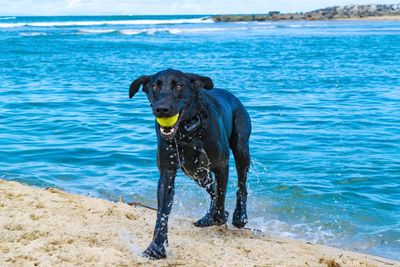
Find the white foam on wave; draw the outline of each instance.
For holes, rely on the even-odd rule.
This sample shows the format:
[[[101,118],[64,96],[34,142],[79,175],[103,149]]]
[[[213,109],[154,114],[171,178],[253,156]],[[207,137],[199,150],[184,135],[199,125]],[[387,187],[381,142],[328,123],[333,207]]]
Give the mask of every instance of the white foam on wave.
[[[288,27],[293,28],[300,28],[305,26],[303,25],[298,24],[294,24],[292,25],[288,25]]]
[[[314,243],[325,244],[331,243],[336,238],[333,232],[327,229],[323,229],[322,226],[313,225],[302,223],[292,225],[282,221],[274,219],[267,220],[263,217],[253,218],[253,220],[249,223],[248,227],[252,229],[260,230],[261,232],[287,238],[306,240]]]
[[[57,27],[80,26],[90,26],[113,25],[147,25],[170,24],[178,24],[201,23],[213,23],[212,19],[198,18],[196,19],[183,19],[161,20],[121,20],[99,21],[77,21],[55,22],[42,22],[8,23],[0,23],[0,28],[4,28],[23,27],[25,26],[30,27]]]
[[[23,23],[0,23],[0,28],[7,28],[22,27],[26,25]]]
[[[192,33],[213,32],[222,31],[226,31],[230,29],[228,28],[157,28],[153,28],[149,29],[131,30],[123,30],[117,31],[120,33],[124,35],[136,35],[146,33],[144,34],[152,35],[156,33],[166,33],[173,34]]]
[[[134,35],[145,34],[152,35],[156,33],[167,32],[165,33],[174,32],[174,29],[162,29],[150,28],[148,29],[128,29],[124,30],[110,29],[84,29],[78,30],[79,33],[84,34],[103,34],[116,33],[124,35]]]
[[[146,34],[152,35],[156,33],[156,32],[160,32],[160,30],[154,29],[139,29],[135,30],[124,30],[116,31],[119,33],[125,35],[136,35],[145,33]]]
[[[37,36],[45,36],[48,34],[44,32],[23,32],[18,35],[23,36],[32,37]]]
[[[249,28],[250,29],[275,29],[279,27],[276,25],[268,25],[266,26],[257,26]]]
[[[247,27],[237,27],[233,28],[223,27],[207,27],[185,28],[158,28],[136,29],[127,29],[123,30],[111,29],[84,29],[78,30],[79,33],[84,34],[99,34],[118,33],[124,35],[137,35],[142,34],[153,35],[157,33],[164,33],[176,35],[180,34],[191,33],[200,33],[215,32],[219,32],[235,30],[240,30],[263,29],[272,29],[277,27],[270,25],[269,26]]]
[[[82,29],[78,31],[79,33],[86,34],[105,34],[115,32],[118,30],[110,29]]]
[[[12,20],[17,18],[13,16],[14,17],[0,17],[0,20]]]
[[[286,26],[292,28],[296,28],[311,27],[316,27],[316,25],[310,24],[294,24]]]

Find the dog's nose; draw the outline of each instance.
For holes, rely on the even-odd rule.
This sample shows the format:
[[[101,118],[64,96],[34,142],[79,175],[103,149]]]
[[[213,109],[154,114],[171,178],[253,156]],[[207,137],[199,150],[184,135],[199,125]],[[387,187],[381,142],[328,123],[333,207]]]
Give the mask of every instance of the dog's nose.
[[[169,106],[159,105],[156,108],[155,106],[154,112],[155,110],[155,115],[158,117],[167,117],[171,115],[170,112],[171,112],[171,108]]]

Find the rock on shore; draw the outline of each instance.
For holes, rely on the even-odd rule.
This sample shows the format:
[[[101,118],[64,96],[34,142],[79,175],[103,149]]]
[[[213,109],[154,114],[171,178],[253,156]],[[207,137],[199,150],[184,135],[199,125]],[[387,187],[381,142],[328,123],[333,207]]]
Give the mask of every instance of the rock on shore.
[[[400,18],[400,3],[398,4],[382,5],[358,5],[338,6],[334,6],[303,13],[281,13],[278,11],[272,11],[266,14],[254,15],[216,15],[211,18],[216,22],[234,22],[247,21],[290,20],[319,20],[342,19],[359,19],[371,17],[382,17],[387,16]]]

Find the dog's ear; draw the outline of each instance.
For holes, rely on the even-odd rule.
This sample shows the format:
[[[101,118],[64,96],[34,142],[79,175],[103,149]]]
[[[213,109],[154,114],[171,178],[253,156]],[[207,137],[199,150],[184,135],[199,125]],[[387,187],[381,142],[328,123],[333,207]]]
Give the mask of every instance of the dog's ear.
[[[144,90],[147,94],[146,90],[148,89],[148,84],[150,81],[151,76],[145,75],[143,76],[141,76],[132,82],[129,89],[129,98],[132,98],[138,91],[141,85],[142,87],[143,85],[143,92]]]
[[[186,76],[190,79],[192,83],[196,85],[197,87],[202,88],[209,90],[213,89],[214,85],[212,79],[208,77],[190,73],[186,73]]]

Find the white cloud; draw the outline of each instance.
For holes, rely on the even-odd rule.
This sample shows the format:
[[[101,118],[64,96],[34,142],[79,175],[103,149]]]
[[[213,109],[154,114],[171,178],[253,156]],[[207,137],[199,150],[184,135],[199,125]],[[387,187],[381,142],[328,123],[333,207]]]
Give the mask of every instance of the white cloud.
[[[110,14],[193,14],[252,13],[265,13],[272,10],[277,10],[285,12],[302,11],[306,11],[324,7],[336,5],[357,4],[375,3],[378,0],[326,0],[322,1],[316,0],[289,0],[283,1],[261,0],[240,0],[236,1],[228,0],[215,0],[211,1],[191,0],[171,0],[167,1],[157,0],[0,0],[0,15],[89,15],[102,14],[106,15]],[[398,3],[400,0],[385,0],[385,3]]]

